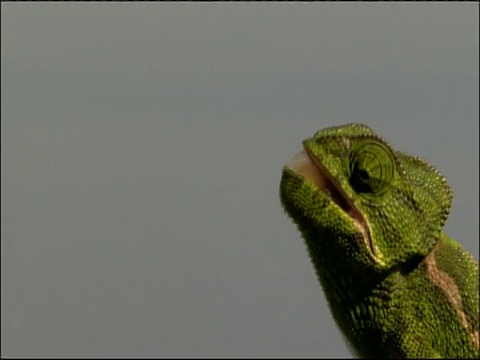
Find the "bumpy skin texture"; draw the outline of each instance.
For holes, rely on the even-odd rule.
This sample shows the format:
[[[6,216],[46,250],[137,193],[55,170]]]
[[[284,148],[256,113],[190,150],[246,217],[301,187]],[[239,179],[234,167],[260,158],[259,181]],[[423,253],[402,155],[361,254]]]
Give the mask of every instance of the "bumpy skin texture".
[[[442,228],[447,218],[453,196],[452,191],[445,179],[438,171],[422,159],[397,151],[365,125],[351,124],[322,130],[304,141],[304,150],[283,168],[280,191],[282,205],[302,233],[310,256],[336,322],[359,357],[370,358],[476,358],[480,357],[479,322],[479,267],[471,255],[443,232]]]

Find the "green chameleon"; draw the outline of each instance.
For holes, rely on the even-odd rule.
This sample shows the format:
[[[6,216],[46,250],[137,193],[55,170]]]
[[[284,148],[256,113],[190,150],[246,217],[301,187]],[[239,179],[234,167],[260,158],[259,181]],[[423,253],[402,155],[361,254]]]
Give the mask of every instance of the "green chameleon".
[[[478,358],[480,354],[479,325],[479,268],[472,256],[442,230],[450,209],[453,193],[445,178],[433,167],[422,159],[397,151],[365,125],[350,124],[323,129],[303,142],[303,149],[283,169],[280,190],[281,201],[285,210],[297,225],[304,238],[310,256],[336,322],[351,346],[358,356],[370,358]]]

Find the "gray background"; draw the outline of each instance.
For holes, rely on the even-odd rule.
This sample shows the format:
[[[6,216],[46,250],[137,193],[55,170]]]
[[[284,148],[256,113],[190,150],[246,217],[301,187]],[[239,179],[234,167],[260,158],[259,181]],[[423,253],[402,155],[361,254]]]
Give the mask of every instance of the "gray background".
[[[296,356],[347,357],[351,356],[332,320],[300,235],[280,206],[278,188],[282,166],[301,148],[301,141],[322,127],[351,122],[365,122],[399,149],[425,157],[445,174],[456,193],[446,231],[478,257],[478,4],[307,4],[192,4],[22,4],[2,3],[1,145],[2,155],[2,356]]]

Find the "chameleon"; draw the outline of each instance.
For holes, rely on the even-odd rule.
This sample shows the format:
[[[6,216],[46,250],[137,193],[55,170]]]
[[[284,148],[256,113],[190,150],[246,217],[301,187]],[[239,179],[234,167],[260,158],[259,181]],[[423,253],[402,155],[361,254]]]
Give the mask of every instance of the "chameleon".
[[[445,177],[434,167],[421,158],[398,151],[364,124],[348,124],[323,129],[303,141],[303,150],[298,153],[283,167],[280,185],[280,199],[284,210],[297,226],[303,238],[332,315],[354,355],[364,358],[479,358],[479,267],[474,258],[443,231],[453,199],[453,192]]]

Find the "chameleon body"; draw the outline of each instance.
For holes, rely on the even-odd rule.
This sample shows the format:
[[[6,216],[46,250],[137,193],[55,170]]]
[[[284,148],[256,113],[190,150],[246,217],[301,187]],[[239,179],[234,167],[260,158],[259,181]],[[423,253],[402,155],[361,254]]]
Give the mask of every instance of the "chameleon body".
[[[280,197],[284,209],[296,224],[302,234],[334,319],[356,355],[366,358],[476,358],[480,357],[479,322],[479,267],[473,257],[442,231],[454,196],[445,178],[432,166],[422,159],[397,151],[365,125],[350,124],[320,130],[311,138],[304,140],[303,149],[283,169],[280,187]]]

